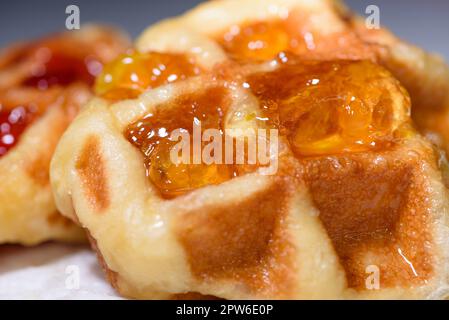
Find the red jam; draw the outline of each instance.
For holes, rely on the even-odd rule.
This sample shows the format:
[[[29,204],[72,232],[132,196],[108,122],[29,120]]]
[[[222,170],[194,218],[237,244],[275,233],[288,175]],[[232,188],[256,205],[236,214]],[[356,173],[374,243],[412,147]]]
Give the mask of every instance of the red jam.
[[[48,89],[66,86],[76,82],[80,82],[92,85],[95,77],[101,70],[102,66],[84,47],[80,48],[81,43],[62,36],[56,36],[25,46],[17,51],[14,56],[6,65],[2,66],[2,71],[11,72],[21,64],[28,64],[28,72],[19,83],[19,87],[38,90],[41,94],[24,90],[24,96],[20,96],[20,103],[11,100],[7,97],[10,90],[15,88],[4,88],[4,92],[0,92],[0,156],[4,155],[8,150],[16,144],[20,136],[29,124],[42,113],[41,109],[51,104],[47,97],[43,98]],[[41,106],[42,102],[46,102],[45,106]]]
[[[279,128],[280,134],[287,136],[294,152],[299,156],[310,156],[369,150],[385,147],[393,138],[392,128],[394,112],[392,108],[395,99],[402,102],[401,108],[410,108],[410,101],[406,92],[387,70],[369,61],[303,61],[293,58],[274,72],[254,74],[248,77],[248,84],[254,94],[259,98],[260,104],[272,125]],[[287,61],[286,56],[280,55]]]
[[[191,76],[198,75],[200,70],[187,56],[179,54],[163,53],[152,52],[146,53],[133,52],[133,53],[121,55],[116,60],[105,66],[103,73],[97,79],[95,89],[97,94],[107,99],[116,100],[131,98],[135,98],[146,90],[166,84],[185,79]]]
[[[5,110],[2,108],[0,108],[0,156],[4,155],[11,148],[17,143],[18,138],[26,128],[29,123],[31,122],[34,117],[34,111],[28,108],[23,106],[19,106],[12,109]]]

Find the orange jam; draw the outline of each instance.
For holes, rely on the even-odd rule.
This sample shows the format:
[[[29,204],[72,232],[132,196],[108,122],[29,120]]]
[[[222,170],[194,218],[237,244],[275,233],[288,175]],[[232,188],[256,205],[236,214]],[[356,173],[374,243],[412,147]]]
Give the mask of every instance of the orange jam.
[[[79,58],[66,56],[60,53],[53,53],[51,59],[43,63],[43,72],[39,74],[33,75],[24,81],[22,85],[38,87],[40,89],[44,89],[54,85],[60,85],[64,86],[76,82],[83,82],[89,85],[92,85],[94,81],[94,76],[87,70],[85,62]]]
[[[193,143],[190,141],[190,155],[191,161],[187,164],[181,163],[177,164],[170,160],[170,151],[179,142],[171,139],[170,134],[177,129],[184,130],[189,133],[192,140],[193,123],[201,122],[201,131],[208,129],[223,129],[223,119],[228,103],[228,96],[225,89],[220,87],[214,87],[203,92],[180,96],[175,101],[162,105],[157,106],[155,112],[132,124],[127,128],[125,135],[130,142],[141,150],[145,159],[145,165],[149,179],[157,188],[163,197],[171,198],[203,186],[221,183],[235,176],[236,172],[233,166],[223,164],[205,164],[202,160],[199,165],[193,163]]]
[[[35,116],[35,110],[24,106],[20,106],[13,108],[6,108],[0,105],[0,156],[4,155],[10,149],[17,143],[18,138],[22,133]]]
[[[145,53],[133,52],[131,53],[122,55],[105,67],[103,72],[97,79],[95,89],[97,94],[107,99],[116,100],[130,98],[135,98],[146,90],[199,74],[200,70],[187,56],[180,54],[159,53],[155,52]]]
[[[223,34],[219,41],[225,51],[229,53],[231,57],[243,60],[267,60],[275,57],[280,52],[289,49],[290,37],[284,25],[281,21],[274,21],[272,22],[258,22],[251,24],[240,26],[233,26]]]
[[[64,34],[59,34],[29,44],[20,49],[15,55],[15,59],[12,59],[6,67],[12,66],[27,62],[33,63],[28,69],[29,74],[26,78],[22,80],[21,85],[35,87],[43,90],[55,85],[65,86],[75,82],[82,82],[89,85],[93,85],[95,78],[101,71],[102,65],[95,56],[94,49],[86,46],[82,43]]]
[[[282,65],[274,72],[254,74],[248,77],[247,81],[253,93],[259,98],[260,104],[267,116],[271,125],[279,128],[280,134],[287,137],[295,154],[302,156],[312,156],[348,152],[372,150],[388,145],[392,141],[393,109],[393,99],[401,99],[401,108],[410,108],[410,101],[406,92],[387,70],[369,61],[300,61],[293,58]],[[289,60],[282,54],[283,61]]]
[[[287,51],[297,54],[304,54],[318,49],[314,33],[310,31],[312,29],[305,23],[310,19],[301,12],[291,11],[287,19],[277,19],[269,21],[262,21],[250,22],[239,25],[233,25],[217,37],[217,41],[221,44],[222,48],[228,53],[231,58],[242,61],[263,61],[275,58],[278,53]],[[348,34],[339,34],[343,37],[339,40],[349,41]],[[327,41],[336,42],[336,39],[329,39]]]

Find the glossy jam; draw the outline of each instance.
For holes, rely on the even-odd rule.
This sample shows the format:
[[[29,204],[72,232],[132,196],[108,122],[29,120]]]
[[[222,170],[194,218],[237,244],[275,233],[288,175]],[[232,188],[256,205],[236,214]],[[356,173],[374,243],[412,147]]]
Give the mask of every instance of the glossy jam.
[[[95,89],[97,94],[107,99],[116,100],[136,97],[146,90],[152,88],[196,75],[200,73],[200,69],[185,55],[153,52],[149,53],[144,53],[134,52],[117,57],[117,59],[106,66],[103,72],[97,79]]]
[[[47,91],[52,88],[65,86],[75,82],[81,82],[92,85],[97,74],[96,69],[91,67],[93,63],[98,66],[99,62],[95,59],[85,50],[80,51],[76,43],[72,42],[61,36],[56,36],[22,47],[3,69],[7,72],[9,68],[15,68],[22,64],[28,64],[29,68],[28,73],[20,82],[18,87],[22,87],[24,96],[20,96],[20,103],[8,98],[8,87],[4,92],[0,92],[0,156],[4,155],[7,151],[15,145],[28,125],[42,113],[43,109],[53,102],[48,100],[48,96],[56,96],[52,94],[46,95]],[[26,91],[34,88],[42,95]],[[41,102],[46,102],[44,107]]]
[[[17,59],[12,63],[19,64],[22,62],[32,62],[29,72],[29,76],[22,80],[22,85],[36,87],[42,90],[55,85],[65,86],[75,82],[82,82],[92,86],[95,78],[101,72],[102,66],[100,62],[95,58],[91,48],[86,48],[84,44],[65,35],[56,35],[30,44],[17,53]]]
[[[399,98],[409,103],[407,94],[387,71],[376,64],[366,61],[332,61],[328,62],[310,61],[301,61],[283,56],[284,64],[274,72],[254,74],[248,78],[249,87],[258,98],[271,126],[279,127],[280,135],[287,136],[293,150],[297,156],[310,156],[369,150],[385,147],[391,141],[393,120],[392,99]],[[410,106],[404,105],[404,109]]]
[[[179,97],[176,101],[156,107],[157,111],[130,125],[127,129],[125,135],[130,142],[141,150],[144,156],[148,176],[151,181],[165,198],[171,198],[203,186],[221,183],[234,177],[237,173],[233,166],[213,164],[193,164],[193,147],[191,151],[191,159],[190,164],[176,164],[170,160],[170,151],[178,141],[173,141],[170,136],[174,129],[183,129],[190,133],[192,139],[193,123],[200,121],[202,130],[210,128],[219,129],[223,128],[223,119],[228,102],[228,98],[224,88],[212,88],[198,93]]]
[[[54,85],[60,85],[64,86],[78,81],[83,82],[89,85],[92,85],[94,81],[94,75],[89,72],[86,65],[86,62],[78,57],[71,57],[59,52],[55,52],[51,54],[51,58],[47,61],[43,62],[42,67],[42,72],[31,76],[24,81],[23,85],[36,87],[40,89],[44,89]]]
[[[4,155],[10,149],[17,143],[18,138],[26,128],[29,123],[33,120],[36,114],[34,110],[23,106],[17,106],[19,107],[4,109],[0,107],[0,156]]]
[[[289,52],[311,59],[327,60],[348,59],[373,60],[376,56],[376,48],[364,42],[349,28],[330,33],[322,32],[316,32],[316,27],[313,18],[302,12],[293,10],[286,19],[277,19],[269,21],[262,21],[250,22],[232,26],[218,35],[216,39],[232,60],[245,62],[252,61],[264,61],[272,59],[280,52]]]
[[[217,37],[217,40],[230,57],[236,60],[245,61],[262,61],[271,59],[281,52],[287,51],[299,55],[309,53],[318,49],[315,37],[313,33],[309,31],[310,28],[305,24],[308,19],[302,12],[292,11],[286,19],[278,19],[266,21],[261,21],[251,22],[240,25],[234,25]],[[348,42],[347,34],[340,34],[340,41]],[[328,39],[327,41],[323,41],[323,43],[332,42],[331,45],[338,45],[332,43],[337,41],[337,39]]]
[[[301,157],[328,155],[346,152],[355,152],[385,148],[393,144],[394,137],[393,122],[393,99],[401,99],[403,109],[408,107],[408,96],[395,79],[383,68],[367,61],[302,61],[294,57],[283,56],[279,61],[281,67],[271,72],[254,74],[247,77],[245,87],[257,96],[264,115],[261,119],[266,122],[263,126],[279,129],[279,135],[287,137],[296,156]],[[156,107],[157,111],[129,126],[125,134],[129,141],[140,149],[144,155],[148,177],[165,198],[171,198],[206,185],[221,183],[237,175],[242,169],[237,166],[194,164],[174,164],[170,158],[170,151],[178,141],[172,141],[169,136],[174,129],[182,129],[192,134],[193,121],[201,121],[203,131],[208,128],[223,128],[223,118],[226,112],[227,98],[223,88],[213,88],[200,93],[183,96],[168,104]]]
[[[273,58],[280,52],[288,49],[290,45],[290,36],[286,30],[284,23],[281,21],[275,21],[273,22],[258,22],[246,25],[238,26],[237,25],[233,26],[228,30],[219,38],[219,42],[228,54],[232,57],[241,60],[265,60]]]

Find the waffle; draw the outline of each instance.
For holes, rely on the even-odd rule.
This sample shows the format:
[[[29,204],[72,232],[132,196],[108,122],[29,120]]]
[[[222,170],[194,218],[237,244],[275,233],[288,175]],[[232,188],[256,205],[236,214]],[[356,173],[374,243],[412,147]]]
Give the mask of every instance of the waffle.
[[[37,40],[11,46],[3,51],[0,56],[0,119],[1,125],[0,160],[0,176],[2,183],[0,190],[0,243],[18,243],[31,245],[50,240],[79,241],[85,239],[82,230],[58,213],[54,203],[49,178],[49,168],[50,160],[59,138],[80,108],[91,96],[91,86],[103,63],[110,61],[127,47],[128,40],[119,32],[110,28],[93,26],[85,26],[79,31],[63,33]]]
[[[148,28],[136,42],[136,50],[108,65],[96,84],[97,97],[90,101],[62,137],[51,164],[51,180],[58,209],[66,216],[85,228],[112,285],[125,297],[148,299],[217,297],[227,299],[336,299],[445,298],[448,293],[448,199],[442,171],[445,162],[444,153],[416,130],[412,118],[416,101],[423,101],[432,86],[431,78],[445,79],[434,68],[447,69],[438,59],[398,40],[384,30],[369,31],[339,3],[331,1],[279,0],[218,0],[205,3],[182,16],[164,21]],[[226,135],[228,129],[278,129],[277,161],[272,163],[176,164],[166,159],[173,143],[166,135],[177,127],[191,133],[197,120],[206,128],[219,128]],[[443,96],[435,98],[434,104],[444,109]],[[232,138],[248,141],[238,130]],[[417,83],[425,87],[414,90]]]

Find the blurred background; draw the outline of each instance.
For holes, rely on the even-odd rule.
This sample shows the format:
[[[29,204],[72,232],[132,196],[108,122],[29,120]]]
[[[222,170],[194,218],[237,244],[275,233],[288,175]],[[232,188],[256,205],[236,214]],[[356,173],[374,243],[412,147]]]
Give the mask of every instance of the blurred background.
[[[19,0],[7,1],[1,0],[0,5],[0,46],[4,46],[9,43],[14,41],[36,37],[51,32],[64,29],[66,17],[65,8],[71,4],[79,5],[82,23],[93,22],[101,22],[118,25],[125,29],[135,38],[145,27],[163,18],[179,14],[203,1],[200,0],[99,0]],[[395,34],[430,51],[442,53],[449,62],[449,0],[346,0],[347,4],[360,14],[364,14],[366,7],[371,4],[379,6],[381,23],[393,30]]]

